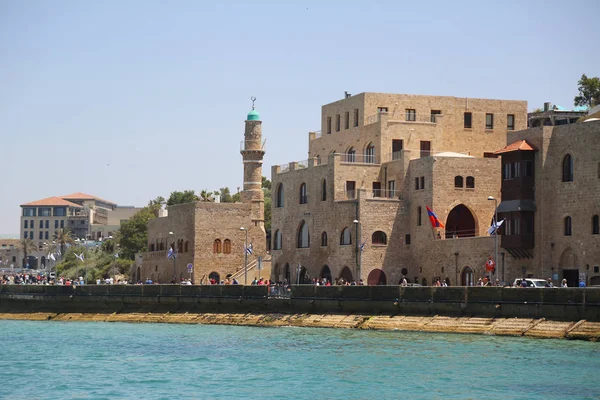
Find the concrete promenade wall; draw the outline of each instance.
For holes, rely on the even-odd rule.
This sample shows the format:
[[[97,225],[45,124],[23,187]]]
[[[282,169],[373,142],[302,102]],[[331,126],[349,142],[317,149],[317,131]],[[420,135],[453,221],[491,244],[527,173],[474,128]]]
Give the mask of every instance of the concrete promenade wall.
[[[268,296],[268,288],[263,286],[222,285],[194,286],[164,285],[97,285],[77,286],[5,285],[0,287],[0,313],[97,313],[101,314],[122,313],[195,313],[316,314],[414,316],[482,317],[491,318],[531,318],[561,321],[600,321],[600,288],[556,288],[438,287],[361,286],[334,286],[328,287],[307,285],[291,286],[290,298],[273,298]]]

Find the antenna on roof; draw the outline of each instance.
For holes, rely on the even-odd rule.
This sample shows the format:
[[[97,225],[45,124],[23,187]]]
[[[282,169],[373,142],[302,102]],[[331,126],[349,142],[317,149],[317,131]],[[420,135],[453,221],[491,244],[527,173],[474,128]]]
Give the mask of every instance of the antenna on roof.
[[[252,110],[256,109],[255,108],[254,104],[256,100],[256,97],[252,96],[251,98],[252,104]]]

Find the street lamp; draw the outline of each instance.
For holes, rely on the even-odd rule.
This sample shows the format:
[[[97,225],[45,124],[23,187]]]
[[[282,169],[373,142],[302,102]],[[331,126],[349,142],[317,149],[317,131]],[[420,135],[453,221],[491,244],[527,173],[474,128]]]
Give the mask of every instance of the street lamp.
[[[244,257],[244,285],[247,285],[247,267],[248,261],[247,263],[248,257],[248,250],[247,252],[248,246],[248,229],[247,229],[243,227],[239,227],[241,231],[245,231],[245,238]]]
[[[358,254],[357,255],[357,269],[356,273],[357,277],[357,284],[360,283],[361,277],[362,255],[361,243],[362,233],[362,229],[361,224],[359,220],[355,219],[353,222],[356,226],[356,246]]]
[[[172,256],[173,260],[173,274],[172,283],[176,283],[176,257],[175,250],[174,233],[171,231],[168,232],[169,237],[173,236],[172,250],[173,250]]]
[[[494,232],[495,252],[495,256],[494,261],[497,265],[498,261],[498,231],[497,233],[498,227],[497,204],[497,200],[496,198],[492,196],[488,196],[487,200],[492,201],[494,201],[495,207],[494,228]],[[490,282],[492,281],[493,271],[490,271]]]

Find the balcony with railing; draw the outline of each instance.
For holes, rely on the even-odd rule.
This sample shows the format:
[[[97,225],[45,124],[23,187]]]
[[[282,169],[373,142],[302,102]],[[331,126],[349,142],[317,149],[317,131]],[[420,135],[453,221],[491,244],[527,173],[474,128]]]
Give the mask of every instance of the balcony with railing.
[[[266,140],[263,141],[259,140],[246,140],[240,142],[240,151],[261,151],[264,153],[266,149],[265,147],[266,145]]]

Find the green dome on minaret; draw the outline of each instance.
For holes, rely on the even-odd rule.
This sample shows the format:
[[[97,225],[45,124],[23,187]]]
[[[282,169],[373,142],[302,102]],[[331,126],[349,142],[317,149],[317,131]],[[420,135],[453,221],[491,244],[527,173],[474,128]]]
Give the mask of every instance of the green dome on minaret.
[[[250,121],[260,120],[260,116],[258,112],[253,108],[248,114],[247,116],[247,120]]]

